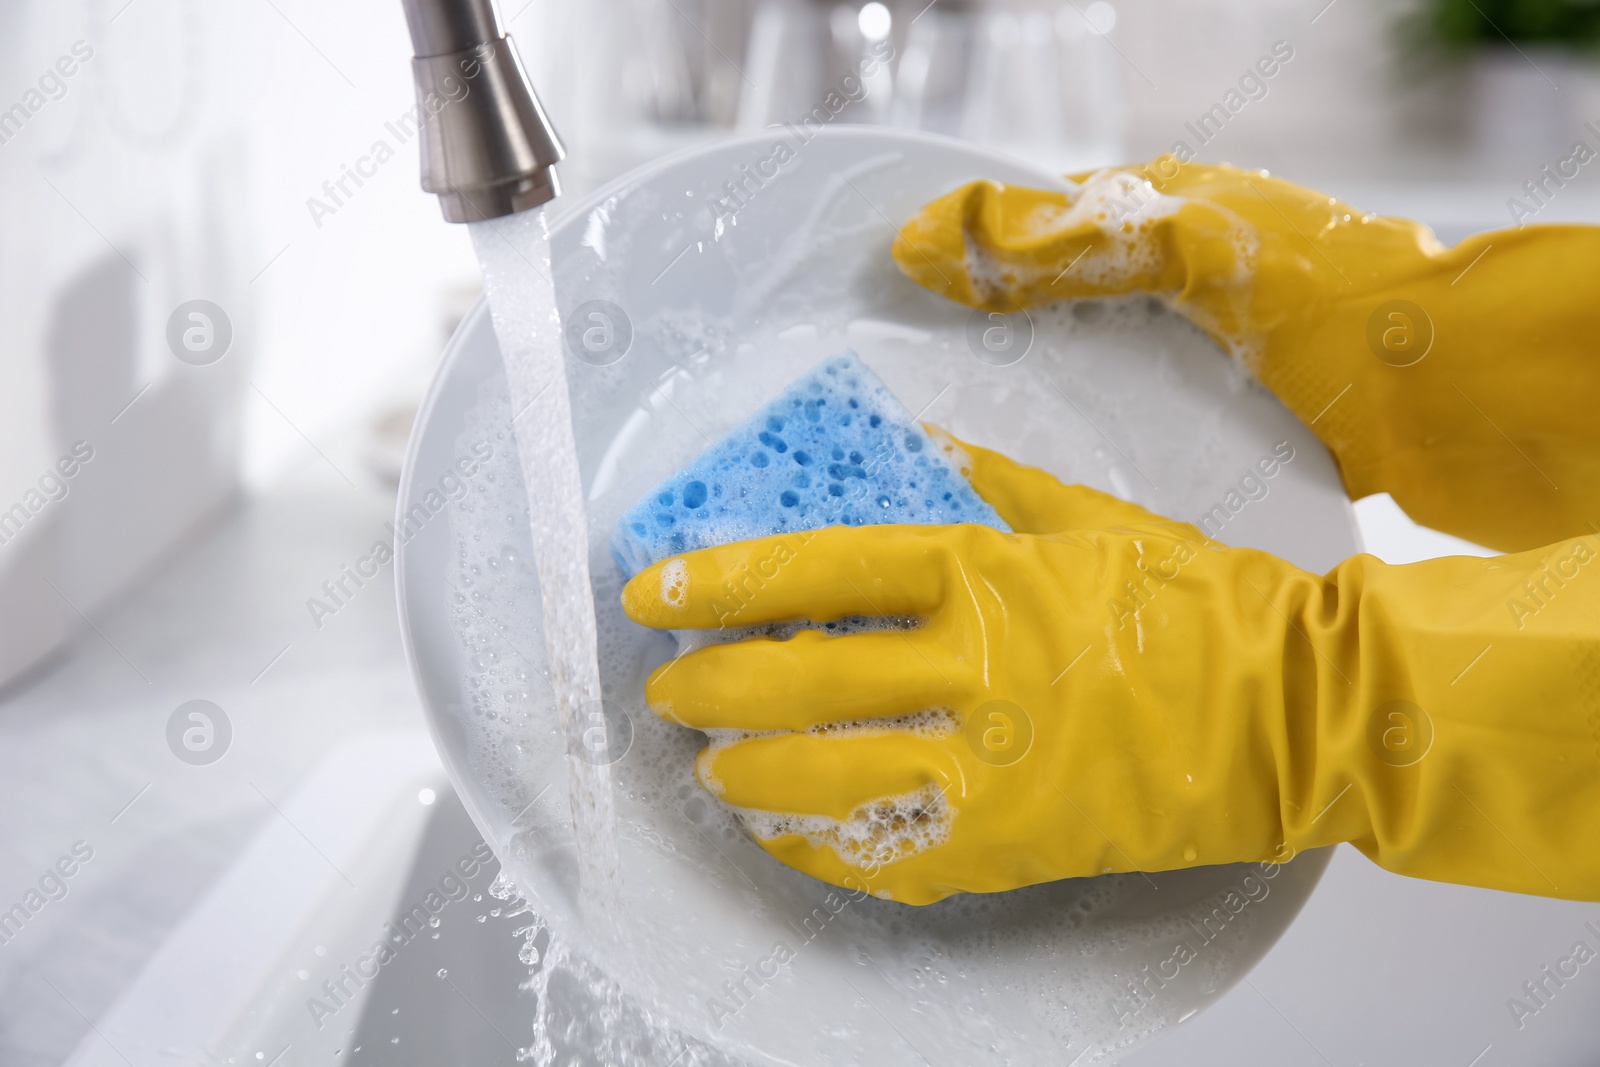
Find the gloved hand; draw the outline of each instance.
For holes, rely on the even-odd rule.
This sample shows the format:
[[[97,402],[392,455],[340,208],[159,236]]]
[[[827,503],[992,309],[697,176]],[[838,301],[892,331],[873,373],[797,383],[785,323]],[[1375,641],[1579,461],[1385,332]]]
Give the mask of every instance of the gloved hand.
[[[729,804],[766,815],[748,820],[773,856],[818,878],[910,903],[1113,871],[1152,871],[1233,861],[1281,861],[1304,849],[1348,840],[1386,868],[1422,877],[1582,899],[1600,899],[1600,831],[1600,657],[1595,650],[1595,598],[1569,587],[1600,580],[1600,545],[1582,539],[1552,552],[1487,560],[1459,557],[1394,568],[1362,555],[1320,578],[1258,551],[1223,547],[1185,524],[970,447],[967,476],[1017,533],[973,525],[836,527],[706,549],[647,568],[622,593],[628,615],[649,627],[714,628],[718,598],[733,581],[747,592],[739,621],[832,620],[859,615],[921,617],[921,627],[832,637],[813,631],[707,647],[666,664],[648,680],[647,701],[662,716],[697,729],[758,734],[709,746],[697,763],[701,783]],[[1506,601],[1528,598],[1523,582],[1541,591],[1521,616]],[[914,724],[900,717],[944,708]]]
[[[1417,522],[1508,552],[1593,532],[1600,521],[1600,423],[1589,406],[1600,392],[1600,298],[1600,227],[1536,226],[1479,235],[1447,250],[1419,223],[1367,215],[1346,203],[1260,173],[1164,158],[1141,167],[1076,176],[1081,188],[1069,193],[973,182],[929,204],[902,229],[893,252],[903,271],[919,284],[970,306],[1003,312],[1058,300],[1145,291],[1161,295],[1231,351],[1333,451],[1352,499],[1386,490]]]

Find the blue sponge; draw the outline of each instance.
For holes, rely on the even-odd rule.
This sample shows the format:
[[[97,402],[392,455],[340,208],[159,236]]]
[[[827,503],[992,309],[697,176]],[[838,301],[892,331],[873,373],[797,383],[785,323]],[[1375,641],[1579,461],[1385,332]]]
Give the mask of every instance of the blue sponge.
[[[852,351],[824,361],[674,476],[661,483],[621,517],[613,533],[611,550],[628,577],[657,561],[692,550],[785,532],[836,525],[981,523],[1008,532],[1010,528],[975,491],[904,406]]]

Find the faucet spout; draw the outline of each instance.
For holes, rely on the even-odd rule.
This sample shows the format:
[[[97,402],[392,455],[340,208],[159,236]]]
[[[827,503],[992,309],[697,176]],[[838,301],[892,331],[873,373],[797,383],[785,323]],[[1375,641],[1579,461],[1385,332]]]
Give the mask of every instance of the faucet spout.
[[[414,49],[413,69],[421,131],[421,182],[423,189],[438,196],[446,221],[462,223],[498,217],[534,208],[553,199],[560,192],[555,166],[566,154],[536,95],[509,36],[503,33],[492,0],[402,0]]]

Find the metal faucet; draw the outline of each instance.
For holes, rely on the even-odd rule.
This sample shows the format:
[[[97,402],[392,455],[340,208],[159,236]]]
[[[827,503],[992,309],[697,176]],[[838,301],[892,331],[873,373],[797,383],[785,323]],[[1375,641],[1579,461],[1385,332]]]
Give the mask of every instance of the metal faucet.
[[[413,69],[421,126],[421,186],[438,197],[447,222],[466,223],[525,211],[552,200],[560,192],[554,165],[566,154],[539,102],[510,38],[502,30],[492,0],[402,0],[414,49]]]

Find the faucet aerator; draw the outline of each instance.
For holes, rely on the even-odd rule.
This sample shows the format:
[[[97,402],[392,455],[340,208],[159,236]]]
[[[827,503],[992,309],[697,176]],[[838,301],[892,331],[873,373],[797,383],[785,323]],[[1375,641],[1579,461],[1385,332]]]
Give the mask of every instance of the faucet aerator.
[[[413,69],[421,131],[421,186],[438,197],[447,222],[468,223],[513,214],[540,206],[559,195],[555,166],[566,154],[541,105],[509,36],[503,33],[491,0],[403,0],[415,54]]]

